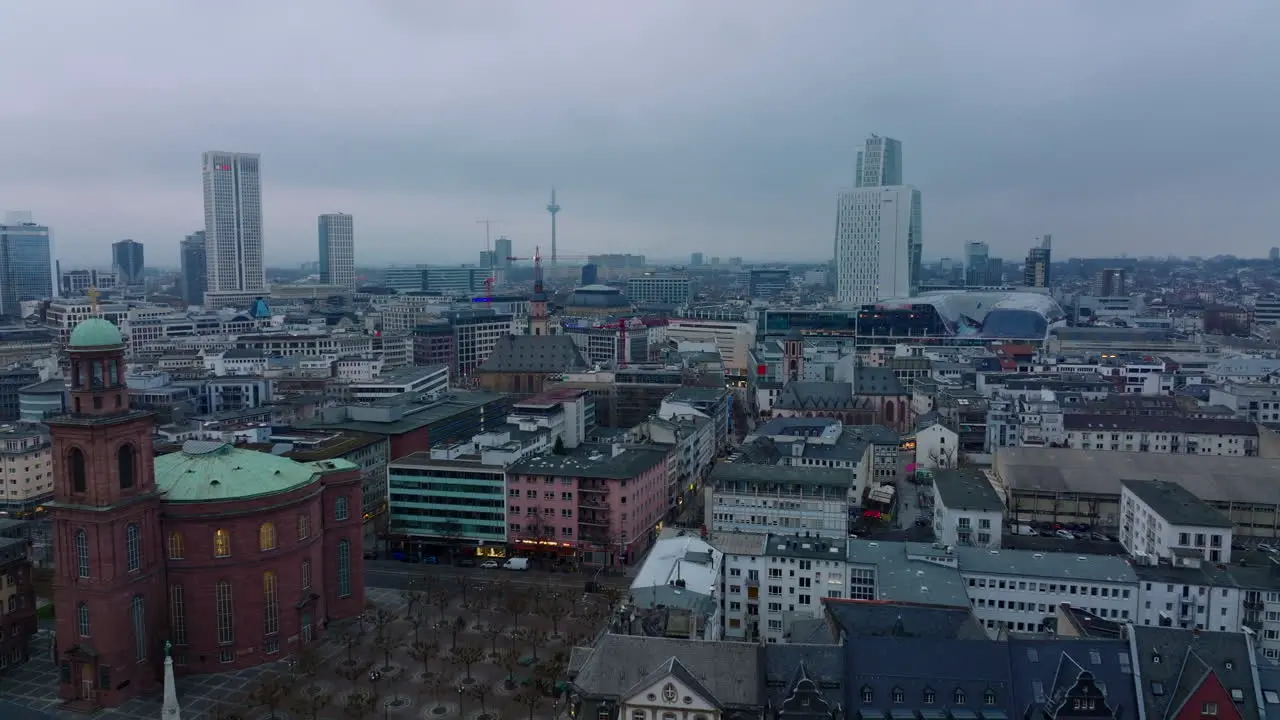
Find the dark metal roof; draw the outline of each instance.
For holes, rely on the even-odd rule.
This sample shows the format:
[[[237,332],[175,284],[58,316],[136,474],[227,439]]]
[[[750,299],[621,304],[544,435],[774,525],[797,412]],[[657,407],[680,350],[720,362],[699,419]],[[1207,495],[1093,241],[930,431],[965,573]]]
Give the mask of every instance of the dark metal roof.
[[[1260,715],[1248,641],[1244,633],[1199,631],[1151,626],[1133,626],[1136,649],[1147,720],[1168,720],[1177,716],[1187,701],[1213,675],[1230,694],[1237,690],[1241,699],[1233,704],[1243,720],[1260,720]]]
[[[935,489],[941,497],[942,504],[949,510],[960,510],[990,512],[1003,512],[1004,504],[1000,497],[992,487],[984,472],[971,469],[945,469],[934,472],[932,478]]]
[[[1168,524],[1194,526],[1231,528],[1234,524],[1221,512],[1176,483],[1162,480],[1123,480],[1122,485],[1145,503]]]
[[[557,373],[586,369],[588,365],[571,338],[566,335],[507,335],[500,339],[487,359],[477,368],[476,372],[510,373]]]
[[[1068,431],[1128,432],[1142,432],[1235,435],[1258,437],[1258,430],[1256,424],[1248,421],[1212,418],[1128,415],[1094,415],[1079,413],[1067,413],[1063,417],[1064,428]]]

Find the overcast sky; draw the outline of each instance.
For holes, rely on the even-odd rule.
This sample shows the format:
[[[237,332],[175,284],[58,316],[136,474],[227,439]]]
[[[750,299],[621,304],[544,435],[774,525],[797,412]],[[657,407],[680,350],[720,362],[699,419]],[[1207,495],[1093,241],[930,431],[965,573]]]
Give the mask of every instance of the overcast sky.
[[[545,206],[552,184],[559,188],[561,253],[626,251],[673,258],[693,251],[751,259],[826,260],[831,252],[836,193],[852,183],[854,152],[872,131],[903,141],[906,179],[923,190],[925,256],[959,258],[964,241],[987,240],[994,254],[1020,260],[1034,235],[1053,233],[1055,257],[1119,254],[1264,254],[1280,241],[1279,3],[1274,0],[945,0],[874,2],[803,0],[454,0],[115,0],[9,1],[0,10],[0,209],[26,209],[52,228],[63,265],[108,264],[109,242],[128,236],[146,243],[148,265],[175,264],[179,239],[202,226],[200,152],[215,149],[262,153],[267,261],[278,266],[316,259],[316,215],[341,210],[355,215],[357,262],[477,262],[487,217],[525,254],[550,236]]]

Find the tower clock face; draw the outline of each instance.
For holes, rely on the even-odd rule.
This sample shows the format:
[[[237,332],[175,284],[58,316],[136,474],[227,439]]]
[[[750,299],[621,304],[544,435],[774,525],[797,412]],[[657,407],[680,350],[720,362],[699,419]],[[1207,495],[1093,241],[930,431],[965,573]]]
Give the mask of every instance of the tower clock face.
[[[666,702],[674,702],[677,697],[677,690],[673,683],[667,683],[664,687],[662,692],[663,698]]]

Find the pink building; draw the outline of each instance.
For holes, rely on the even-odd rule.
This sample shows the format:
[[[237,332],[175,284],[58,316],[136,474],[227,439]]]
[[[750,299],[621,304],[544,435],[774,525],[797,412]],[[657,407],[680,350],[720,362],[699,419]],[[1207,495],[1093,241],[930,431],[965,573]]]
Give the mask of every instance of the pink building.
[[[583,446],[569,455],[551,454],[528,458],[513,465],[507,472],[507,515],[509,547],[518,555],[579,557],[583,562],[606,565],[635,563],[656,536],[657,526],[667,508],[667,474],[668,448],[605,446]]]

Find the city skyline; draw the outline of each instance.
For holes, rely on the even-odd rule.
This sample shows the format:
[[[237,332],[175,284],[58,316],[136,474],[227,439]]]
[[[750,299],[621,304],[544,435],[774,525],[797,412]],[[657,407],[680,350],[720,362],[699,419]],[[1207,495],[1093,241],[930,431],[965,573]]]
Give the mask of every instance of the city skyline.
[[[1132,9],[1059,4],[974,3],[922,13],[914,2],[861,7],[817,1],[800,5],[736,4],[727,21],[722,7],[655,2],[627,13],[577,3],[551,3],[550,10],[449,8],[442,20],[408,5],[315,8],[299,22],[287,3],[238,23],[233,7],[223,19],[254,30],[251,49],[218,62],[188,52],[185,37],[215,16],[184,3],[158,6],[146,29],[93,5],[53,18],[39,5],[16,8],[13,22],[32,29],[9,48],[35,61],[8,85],[27,102],[0,115],[1,191],[10,207],[30,209],[54,230],[60,258],[81,257],[124,236],[143,242],[154,265],[176,266],[179,241],[199,224],[200,191],[191,178],[192,156],[212,146],[260,153],[271,167],[263,188],[266,262],[291,265],[304,259],[289,249],[311,246],[316,214],[338,206],[362,218],[360,262],[468,262],[483,248],[475,217],[502,217],[504,231],[519,247],[548,246],[547,189],[553,182],[570,213],[559,220],[559,253],[630,252],[686,258],[690,247],[722,257],[822,259],[830,252],[830,202],[851,180],[855,144],[870,131],[898,139],[912,149],[907,174],[929,199],[929,257],[960,256],[965,241],[985,240],[997,257],[1022,258],[1028,240],[1052,227],[1062,256],[1196,254],[1205,246],[1247,257],[1266,254],[1276,182],[1269,170],[1280,151],[1261,119],[1274,114],[1264,93],[1265,34],[1280,10],[1266,3],[1176,4],[1156,19]],[[334,27],[370,51],[338,64],[307,41]],[[1186,152],[1208,133],[1231,138],[1250,152],[1209,154],[1185,173]],[[402,90],[445,59],[461,70],[420,97],[406,99]],[[80,57],[96,57],[93,119],[74,110],[84,102]],[[850,26],[885,28],[856,48],[844,41]],[[495,54],[460,39],[484,32],[510,54]],[[332,91],[315,95],[300,78],[324,76]],[[272,60],[282,49],[297,56],[287,69]],[[1237,213],[1220,213],[1229,186]],[[547,36],[562,50],[545,53]],[[43,58],[69,57],[64,68]]]

